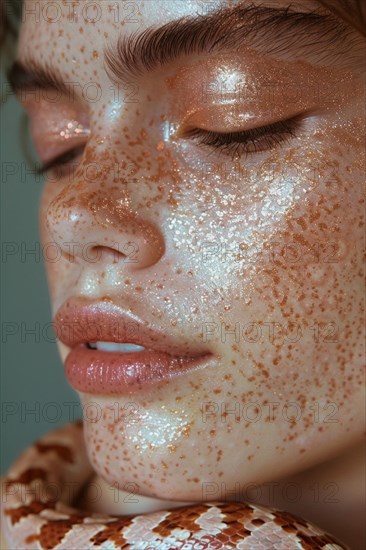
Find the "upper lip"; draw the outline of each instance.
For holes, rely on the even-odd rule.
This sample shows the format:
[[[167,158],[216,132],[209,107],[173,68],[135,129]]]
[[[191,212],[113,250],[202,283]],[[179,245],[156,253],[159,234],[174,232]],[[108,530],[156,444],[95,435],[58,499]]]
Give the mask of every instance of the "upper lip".
[[[70,349],[82,344],[99,341],[136,344],[151,350],[163,352],[176,356],[194,357],[211,354],[210,350],[202,345],[193,344],[178,338],[164,331],[159,327],[155,327],[133,314],[126,312],[119,306],[110,301],[93,301],[83,298],[70,298],[64,302],[57,312],[54,318],[54,326],[57,338]]]

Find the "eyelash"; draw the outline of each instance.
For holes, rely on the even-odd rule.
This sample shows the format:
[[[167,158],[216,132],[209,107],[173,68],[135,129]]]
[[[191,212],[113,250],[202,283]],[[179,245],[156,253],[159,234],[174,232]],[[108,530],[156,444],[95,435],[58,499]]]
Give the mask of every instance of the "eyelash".
[[[69,150],[56,157],[48,162],[44,164],[38,169],[36,171],[37,175],[42,175],[53,169],[60,167],[66,167],[71,161],[75,159],[80,155],[81,155],[85,147],[83,146],[77,148]]]
[[[224,133],[214,132],[197,128],[192,129],[185,134],[185,137],[196,139],[201,144],[216,149],[218,149],[234,158],[240,157],[244,155],[270,150],[284,143],[297,136],[297,132],[300,127],[300,121],[296,118],[286,120],[282,121],[244,131]],[[59,167],[66,166],[83,152],[84,146],[79,148],[70,150],[50,161],[37,170],[37,174],[43,175],[50,170]]]
[[[186,133],[186,137],[196,139],[200,144],[208,146],[211,148],[218,149],[234,158],[240,157],[244,155],[266,151],[284,143],[297,136],[297,132],[300,127],[300,122],[298,118],[293,118],[244,131],[224,133],[221,133],[195,128]]]

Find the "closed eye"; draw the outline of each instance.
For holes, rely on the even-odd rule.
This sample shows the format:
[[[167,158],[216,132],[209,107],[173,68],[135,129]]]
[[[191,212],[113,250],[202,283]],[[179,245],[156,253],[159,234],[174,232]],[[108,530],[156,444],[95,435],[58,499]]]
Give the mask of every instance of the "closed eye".
[[[243,131],[223,133],[196,128],[189,130],[185,133],[185,137],[194,139],[199,143],[221,151],[235,158],[254,153],[262,152],[273,149],[278,146],[287,142],[297,136],[302,124],[298,116],[293,118],[276,122],[271,124]]]
[[[292,138],[296,138],[301,127],[301,123],[298,116],[287,120],[280,121],[267,125],[243,131],[226,133],[209,131],[204,129],[196,128],[189,130],[185,133],[185,137],[193,139],[200,144],[207,146],[211,148],[218,149],[233,158],[237,158],[247,154],[262,152],[273,149],[278,146],[287,142]],[[83,153],[85,146],[81,146],[69,150],[46,163],[37,170],[37,174],[44,174],[49,171],[58,168],[66,169],[69,164]]]
[[[40,175],[47,173],[47,172],[56,168],[65,168],[82,154],[86,146],[81,146],[76,148],[73,148],[67,151],[45,163],[39,168],[36,171],[37,174]]]

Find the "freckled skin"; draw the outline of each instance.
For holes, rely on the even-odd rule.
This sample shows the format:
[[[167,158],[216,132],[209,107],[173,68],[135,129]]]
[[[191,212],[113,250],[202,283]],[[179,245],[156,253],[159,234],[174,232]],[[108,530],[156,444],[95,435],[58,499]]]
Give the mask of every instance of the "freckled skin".
[[[129,33],[194,12],[196,3],[169,3],[169,9],[151,11],[149,3],[138,3],[137,23],[116,24],[110,1],[99,2],[104,17],[94,24],[75,23],[68,18],[68,6],[59,1],[62,16],[57,23],[24,21],[20,43],[20,57],[26,58],[30,44],[36,60],[51,63],[69,82],[100,84],[101,97],[98,101],[66,100],[44,106],[55,120],[82,120],[91,132],[73,176],[46,183],[40,213],[42,240],[56,240],[65,251],[60,262],[46,264],[54,313],[68,297],[82,295],[94,300],[108,299],[173,334],[193,350],[204,341],[217,360],[214,368],[192,373],[121,398],[81,394],[82,404],[99,403],[102,413],[96,421],[85,421],[85,435],[89,457],[100,478],[123,489],[134,482],[140,495],[185,501],[204,500],[204,482],[247,485],[285,477],[327,460],[361,440],[363,425],[364,313],[362,256],[364,252],[364,92],[361,75],[349,65],[347,70],[282,59],[267,59],[250,49],[240,57],[215,54],[203,68],[201,59],[181,60],[136,81],[138,103],[126,101],[132,89],[117,91],[105,71],[103,49],[121,33]],[[192,125],[209,129],[216,124],[221,132],[238,131],[231,126],[246,112],[254,116],[254,127],[285,119],[304,111],[309,112],[297,137],[277,147],[234,160],[195,141],[180,137],[188,114]],[[221,66],[263,90],[265,79],[275,82],[272,96],[238,99],[233,108],[219,93],[202,102],[199,91],[206,82],[222,85]],[[65,145],[38,126],[40,158]],[[303,83],[301,98],[284,101],[283,89],[295,80]],[[102,253],[99,262],[89,262],[79,251],[90,242]],[[129,262],[128,241],[136,244],[137,262]],[[328,93],[315,96],[310,92],[316,84]],[[65,243],[78,242],[74,257]],[[130,403],[134,404],[134,413],[125,417]],[[67,140],[76,148],[82,138]],[[63,358],[68,350],[60,344]]]

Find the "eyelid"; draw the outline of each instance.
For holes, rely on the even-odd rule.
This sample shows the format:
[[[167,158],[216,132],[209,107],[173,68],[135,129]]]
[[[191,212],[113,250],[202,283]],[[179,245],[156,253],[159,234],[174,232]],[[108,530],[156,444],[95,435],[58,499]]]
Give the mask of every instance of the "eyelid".
[[[212,131],[218,133],[230,133],[248,131],[271,126],[281,121],[299,120],[318,113],[318,109],[313,107],[292,109],[288,108],[281,108],[277,113],[272,112],[264,114],[258,115],[258,113],[242,112],[237,108],[233,109],[229,108],[223,111],[217,105],[215,108],[211,108],[201,109],[190,112],[179,125],[175,134],[176,137],[182,137],[192,130],[198,127],[203,130]]]
[[[215,106],[213,109],[211,105],[211,109],[208,108],[196,110],[187,114],[179,125],[176,132],[176,137],[181,137],[192,129],[197,128],[197,126],[202,127],[202,129],[220,132],[220,131],[216,126],[214,129],[215,123],[221,128],[224,124],[227,126],[232,126],[231,122],[220,123],[216,122],[223,119],[223,114],[221,108],[223,106]],[[258,120],[258,116],[250,113],[236,112],[234,116],[225,110],[224,113],[224,118],[227,119],[235,118],[235,122],[237,126],[236,131],[242,131],[244,126],[249,126],[253,127]],[[263,125],[267,122],[266,120]]]
[[[81,146],[76,148],[71,148],[65,152],[44,163],[41,167],[36,170],[37,175],[43,175],[51,169],[63,164],[66,165],[72,160],[77,158],[78,156],[82,154],[85,148],[85,144]]]
[[[48,165],[52,160],[67,150],[85,143],[90,137],[91,131],[89,118],[87,114],[75,106],[61,103],[52,103],[42,100],[39,106],[32,105],[28,110],[29,127],[33,142],[38,156],[44,165]]]
[[[221,152],[231,153],[232,157],[246,155],[270,150],[296,137],[300,128],[303,119],[298,117],[282,120],[265,126],[261,126],[238,132],[215,132],[199,128],[194,128],[187,131],[184,137],[196,139],[199,144]]]
[[[298,128],[300,121],[300,117],[296,116],[284,120],[280,120],[269,124],[260,125],[246,129],[237,130],[225,132],[214,131],[203,128],[190,128],[184,132],[184,137],[192,137],[198,133],[205,134],[214,134],[218,136],[227,137],[238,138],[247,136],[249,138],[255,136],[259,136],[284,131],[296,130]]]

